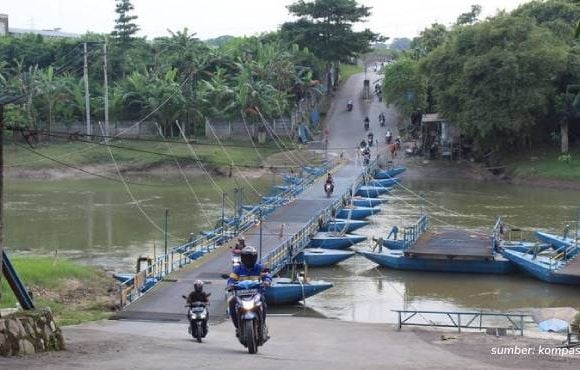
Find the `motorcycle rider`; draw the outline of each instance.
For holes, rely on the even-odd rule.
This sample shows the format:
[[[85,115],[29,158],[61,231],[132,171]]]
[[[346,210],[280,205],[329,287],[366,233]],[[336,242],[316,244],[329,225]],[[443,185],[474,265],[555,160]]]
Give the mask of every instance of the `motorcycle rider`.
[[[381,112],[378,117],[380,125],[383,126],[385,125],[386,120],[385,116],[383,112]]]
[[[364,120],[364,126],[365,130],[368,130],[369,129],[370,121],[368,116],[366,116]]]
[[[367,136],[368,144],[368,146],[372,146],[373,144],[374,138],[374,134],[371,132],[369,132]]]
[[[238,239],[237,243],[236,243],[232,252],[234,254],[240,254],[242,250],[246,247],[245,243],[245,239],[243,236],[239,236]]]
[[[391,143],[392,139],[392,133],[389,129],[389,131],[387,131],[386,136],[386,143],[389,144]]]
[[[363,162],[364,164],[368,164],[370,161],[370,156],[371,156],[370,152],[370,148],[368,146],[364,148],[362,153],[363,155]]]
[[[190,305],[195,302],[203,302],[207,307],[209,304],[209,297],[212,293],[207,293],[202,290],[204,285],[203,281],[198,279],[194,283],[194,289],[188,296],[186,301],[188,305]],[[209,311],[207,311],[207,318],[205,321],[205,327],[204,329],[207,334],[207,327],[209,319]]]
[[[257,262],[258,257],[256,249],[251,246],[246,246],[241,253],[241,265],[234,267],[227,282],[227,285],[229,289],[235,284],[240,281],[247,280],[252,280],[257,281],[261,280],[264,286],[269,286],[272,280],[271,276],[261,264]],[[236,307],[236,301],[232,295],[229,299],[228,305],[229,307],[229,313],[236,331],[236,335],[239,335]],[[263,292],[261,293],[263,308],[263,323],[266,324],[266,305]]]
[[[352,110],[353,106],[353,102],[352,98],[349,98],[347,101],[347,110],[350,111]]]
[[[204,284],[202,280],[196,280],[194,283],[194,290],[188,295],[187,300],[187,304],[190,304],[194,302],[203,302],[207,304],[209,303],[209,299],[208,298],[211,294],[212,293],[207,293],[203,291],[203,288]]]
[[[325,182],[325,186],[326,184],[330,184],[331,192],[332,193],[334,189],[334,180],[330,172],[328,172],[327,177]]]

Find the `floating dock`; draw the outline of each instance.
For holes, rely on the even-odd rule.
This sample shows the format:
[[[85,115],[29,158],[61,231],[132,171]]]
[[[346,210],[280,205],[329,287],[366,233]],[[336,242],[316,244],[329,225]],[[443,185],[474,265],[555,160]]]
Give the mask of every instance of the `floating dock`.
[[[443,228],[445,229],[428,230],[423,233],[414,244],[404,251],[404,256],[412,258],[449,259],[474,260],[492,260],[494,255],[493,246],[493,241],[491,235],[485,235],[466,230],[450,228]]]

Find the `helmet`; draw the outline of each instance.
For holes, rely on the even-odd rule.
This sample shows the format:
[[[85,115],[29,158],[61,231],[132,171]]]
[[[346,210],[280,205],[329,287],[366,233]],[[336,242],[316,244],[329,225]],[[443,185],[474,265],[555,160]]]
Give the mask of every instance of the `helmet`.
[[[241,262],[244,267],[248,269],[252,269],[255,265],[257,261],[257,252],[255,248],[251,246],[246,246],[243,250],[242,248],[241,257]]]
[[[196,280],[194,283],[194,291],[200,293],[203,291],[203,286],[204,284],[202,280]]]
[[[238,239],[239,242],[245,242],[245,240],[244,236],[239,236]]]

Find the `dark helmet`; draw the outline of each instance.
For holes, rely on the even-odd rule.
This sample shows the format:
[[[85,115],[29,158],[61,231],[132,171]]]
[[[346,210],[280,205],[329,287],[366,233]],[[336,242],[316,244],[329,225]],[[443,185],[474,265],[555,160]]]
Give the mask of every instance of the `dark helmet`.
[[[257,257],[257,252],[255,248],[251,246],[247,246],[242,250],[241,255],[241,262],[244,267],[248,269],[252,269],[255,265],[257,261],[258,255]]]
[[[200,293],[203,291],[203,286],[204,284],[202,280],[196,280],[194,283],[194,291]]]

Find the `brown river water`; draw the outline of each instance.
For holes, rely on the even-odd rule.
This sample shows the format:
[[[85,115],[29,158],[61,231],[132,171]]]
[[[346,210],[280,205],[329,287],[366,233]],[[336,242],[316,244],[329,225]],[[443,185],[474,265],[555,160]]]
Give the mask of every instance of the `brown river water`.
[[[24,181],[8,180],[5,190],[5,244],[11,254],[59,255],[115,271],[132,271],[138,256],[159,253],[164,246],[163,226],[165,221],[165,207],[168,211],[169,247],[182,243],[190,232],[210,229],[221,214],[222,194],[206,179],[195,179],[196,198],[180,177],[146,177],[139,181],[163,186],[129,186],[132,197],[122,184],[101,180]],[[476,310],[514,311],[540,307],[580,306],[580,288],[543,283],[521,273],[499,276],[396,271],[379,267],[362,257],[356,256],[333,267],[310,269],[309,273],[312,278],[332,281],[333,288],[306,301],[306,306],[325,316],[346,320],[373,322],[395,322],[396,316],[392,309],[469,311]],[[414,222],[421,212],[428,212],[433,226],[454,225],[490,232],[497,216],[503,216],[508,223],[530,231],[537,229],[560,233],[566,223],[575,224],[577,209],[580,204],[580,191],[518,186],[460,178],[436,178],[411,174],[402,176],[404,187],[392,191],[380,214],[371,218],[371,224],[355,233],[370,236],[386,235],[394,224],[401,226]],[[249,189],[246,183],[237,184],[231,179],[218,179],[218,186],[227,193],[225,215],[232,215],[233,188],[239,185],[245,187],[246,203],[254,202],[280,180],[269,175],[251,181],[255,189]],[[363,242],[356,247],[367,248],[369,243]]]

